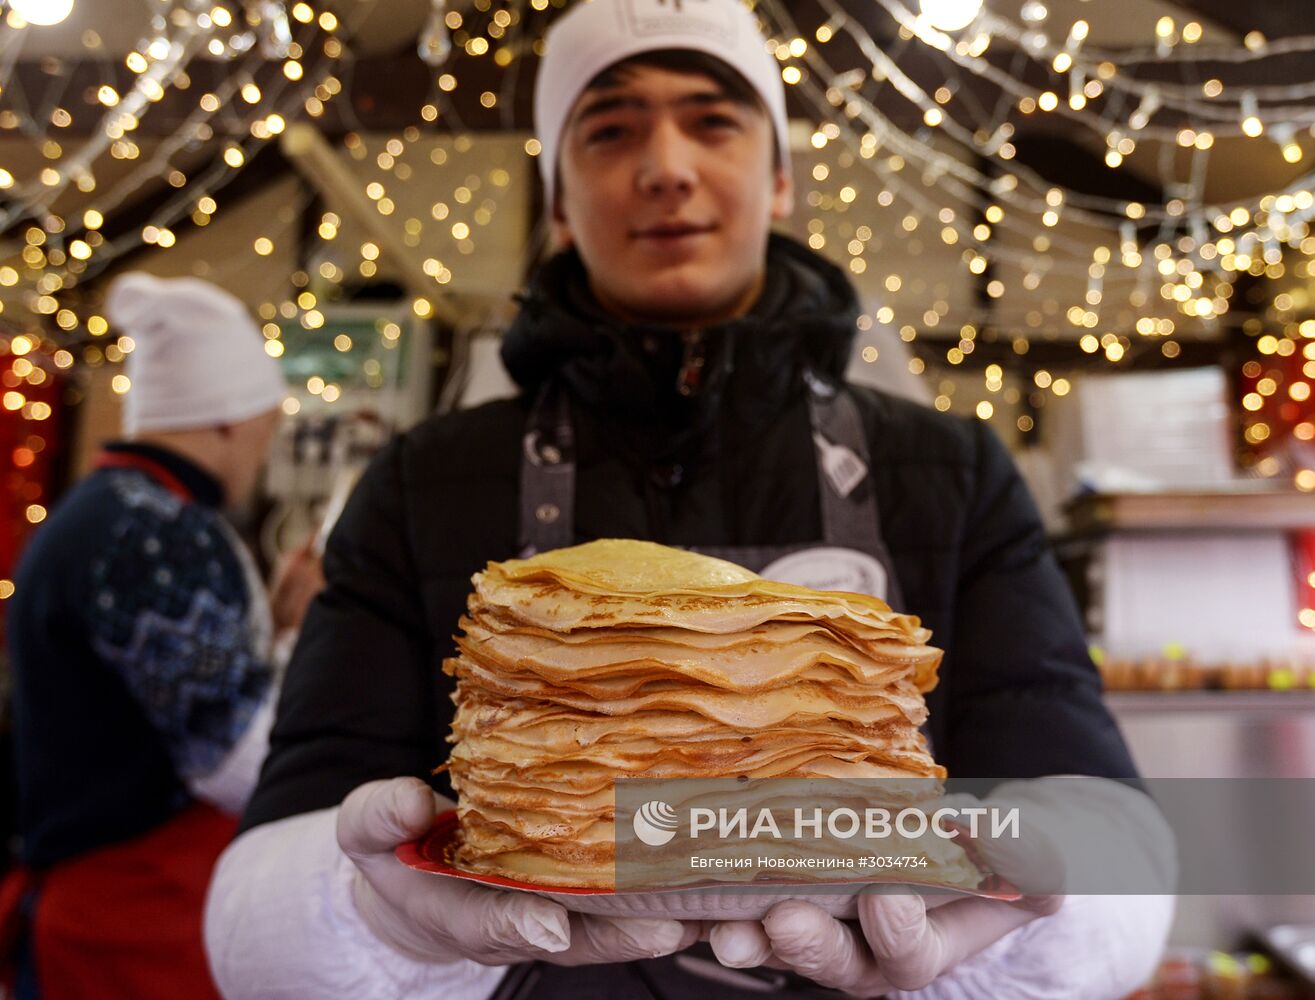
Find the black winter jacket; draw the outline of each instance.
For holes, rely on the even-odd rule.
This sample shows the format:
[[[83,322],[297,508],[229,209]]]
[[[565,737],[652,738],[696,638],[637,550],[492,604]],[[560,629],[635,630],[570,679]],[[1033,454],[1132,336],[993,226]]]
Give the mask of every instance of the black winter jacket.
[[[504,363],[525,391],[519,398],[427,420],[391,444],[369,468],[331,536],[326,557],[327,590],[313,603],[285,681],[268,759],[244,820],[245,827],[336,804],[362,781],[401,775],[425,776],[447,757],[452,680],[440,672],[475,572],[487,562],[516,556],[521,438],[532,398],[547,378],[558,378],[568,389],[577,436],[576,538],[630,537],[688,546],[793,544],[821,538],[819,495],[802,372],[806,366],[839,382],[852,341],[857,304],[842,272],[788,239],[772,237],[766,290],[750,316],[697,334],[619,326],[594,306],[579,258],[562,254],[540,270],[504,343]],[[869,389],[853,388],[867,431],[881,524],[910,613],[920,616],[945,654],[939,686],[928,697],[934,754],[954,777],[1016,778],[1063,773],[1133,778],[1135,769],[1102,699],[1073,600],[1046,544],[1036,509],[1004,448],[982,422],[945,415]],[[701,377],[693,394],[678,393],[676,380],[697,370]]]

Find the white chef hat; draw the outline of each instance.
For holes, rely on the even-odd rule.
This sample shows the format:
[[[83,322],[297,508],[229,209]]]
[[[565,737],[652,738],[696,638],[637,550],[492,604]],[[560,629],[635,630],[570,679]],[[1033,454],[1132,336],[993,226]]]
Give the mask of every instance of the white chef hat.
[[[105,305],[110,322],[134,341],[134,349],[126,357],[126,373],[131,383],[125,399],[124,429],[129,435],[149,431],[174,431],[237,423],[279,407],[288,393],[279,364],[264,351],[264,337],[242,303],[231,294],[210,283],[192,277],[162,279],[139,271],[120,276],[111,286]]]
[[[640,53],[669,49],[695,50],[714,56],[742,75],[758,94],[773,121],[782,171],[790,168],[785,95],[777,60],[769,53],[754,16],[737,0],[586,0],[575,5],[551,26],[545,38],[545,51],[538,70],[534,106],[535,129],[542,148],[538,160],[548,205],[552,206],[560,138],[570,110],[591,79],[610,66]]]

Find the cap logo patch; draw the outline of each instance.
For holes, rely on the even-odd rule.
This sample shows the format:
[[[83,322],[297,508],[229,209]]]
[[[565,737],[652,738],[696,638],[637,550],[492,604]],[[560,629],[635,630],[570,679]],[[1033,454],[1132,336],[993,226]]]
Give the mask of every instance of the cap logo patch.
[[[735,24],[724,7],[701,0],[625,0],[623,6],[630,29],[635,36],[640,37],[677,32],[687,33],[693,31],[728,45],[735,37]]]

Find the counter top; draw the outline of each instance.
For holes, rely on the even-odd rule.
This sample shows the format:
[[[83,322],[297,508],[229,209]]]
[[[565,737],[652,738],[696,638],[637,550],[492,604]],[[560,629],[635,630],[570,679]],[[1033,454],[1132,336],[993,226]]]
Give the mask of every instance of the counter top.
[[[1243,532],[1262,530],[1301,530],[1315,528],[1315,495],[1293,490],[1276,490],[1269,483],[1249,484],[1224,491],[1167,491],[1163,492],[1090,494],[1071,501],[1067,509],[1073,531],[1079,534],[1126,530],[1218,530]]]
[[[1264,690],[1190,690],[1186,691],[1151,691],[1141,692],[1119,691],[1106,693],[1105,699],[1111,710],[1120,715],[1145,714],[1224,712],[1239,714],[1268,714],[1315,713],[1315,690],[1268,691]]]

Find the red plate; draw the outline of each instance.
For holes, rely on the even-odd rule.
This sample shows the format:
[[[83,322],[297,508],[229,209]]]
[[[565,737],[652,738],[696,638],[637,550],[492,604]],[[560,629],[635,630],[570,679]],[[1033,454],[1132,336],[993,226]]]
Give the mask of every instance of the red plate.
[[[457,811],[451,810],[438,815],[429,833],[418,840],[399,845],[395,851],[396,858],[416,870],[514,889],[539,892],[550,888],[491,874],[473,872],[456,868],[451,859],[457,845],[456,841],[459,828]],[[585,895],[612,894],[615,890],[591,888],[562,888],[552,887],[550,891],[557,893]]]
[[[439,815],[429,833],[418,840],[399,845],[394,852],[399,861],[416,870],[517,890],[558,895],[589,896],[621,896],[639,893],[670,892],[686,893],[701,887],[688,885],[660,890],[623,890],[545,886],[495,875],[468,871],[456,867],[451,858],[455,850],[459,825],[456,810],[450,810]],[[1014,902],[1022,897],[1022,892],[993,872],[974,890],[965,890],[930,881],[902,878],[897,882],[883,882],[878,880],[822,882],[817,880],[805,882],[787,880],[757,881],[750,883],[709,883],[702,888],[713,885],[729,890],[768,886],[787,888],[843,884],[856,886],[900,884],[952,890],[957,893]],[[971,859],[978,861],[971,841],[962,830],[958,839]]]

